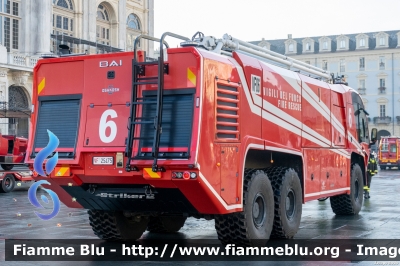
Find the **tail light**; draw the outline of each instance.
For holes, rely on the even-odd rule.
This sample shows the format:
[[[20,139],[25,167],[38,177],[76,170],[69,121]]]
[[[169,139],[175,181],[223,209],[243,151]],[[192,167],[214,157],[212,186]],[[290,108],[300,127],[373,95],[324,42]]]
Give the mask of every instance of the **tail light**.
[[[183,179],[187,180],[192,179],[196,179],[197,177],[197,173],[195,172],[183,171],[185,172],[172,172],[172,178],[175,179]]]
[[[183,173],[183,179],[187,180],[190,179],[190,172],[186,171]]]

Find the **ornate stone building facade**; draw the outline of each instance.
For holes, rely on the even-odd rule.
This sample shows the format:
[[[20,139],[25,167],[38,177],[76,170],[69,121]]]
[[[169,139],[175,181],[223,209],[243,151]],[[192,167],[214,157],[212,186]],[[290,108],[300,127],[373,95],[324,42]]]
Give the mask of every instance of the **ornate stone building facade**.
[[[103,53],[111,51],[128,51],[133,49],[133,44],[136,37],[141,34],[154,35],[154,0],[4,0],[0,0],[0,130],[2,134],[14,134],[27,137],[28,133],[33,81],[33,68],[42,55],[55,54],[62,52],[59,47],[61,43],[69,46],[72,53]],[[142,40],[140,47],[152,53],[153,49],[153,43]]]
[[[307,63],[324,69],[336,75],[344,75],[345,79],[349,86],[359,91],[366,108],[369,113],[370,128],[374,127],[378,128],[378,136],[382,136],[393,135],[400,136],[400,30],[388,31],[312,37],[302,38],[293,38],[290,33],[287,39],[277,40],[264,40],[252,42],[253,43],[279,53],[284,54]]]

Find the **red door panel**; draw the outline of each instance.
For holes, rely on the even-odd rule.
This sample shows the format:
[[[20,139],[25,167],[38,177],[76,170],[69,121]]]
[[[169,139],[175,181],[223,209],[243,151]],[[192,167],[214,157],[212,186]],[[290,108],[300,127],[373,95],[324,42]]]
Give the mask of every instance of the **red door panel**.
[[[239,161],[239,152],[238,154],[239,148],[235,146],[221,146],[221,173],[220,171],[221,177],[221,196],[227,204],[235,204],[239,203],[238,191],[239,171],[238,173]]]
[[[304,178],[305,188],[305,195],[307,198],[307,194],[311,194],[315,193],[320,192],[320,178],[321,160],[320,155],[321,151],[316,149],[304,149],[304,156],[305,174]]]

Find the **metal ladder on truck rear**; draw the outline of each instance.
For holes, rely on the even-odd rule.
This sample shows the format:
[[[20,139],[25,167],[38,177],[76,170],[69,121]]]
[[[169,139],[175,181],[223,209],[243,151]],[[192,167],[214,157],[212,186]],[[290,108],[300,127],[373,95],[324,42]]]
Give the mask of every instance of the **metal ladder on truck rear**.
[[[126,164],[126,171],[138,171],[137,166],[131,166],[131,161],[136,157],[133,154],[134,141],[153,139],[151,152],[153,160],[152,169],[153,172],[165,171],[166,170],[158,165],[159,150],[160,144],[160,139],[162,132],[162,118],[163,106],[164,84],[164,75],[169,73],[168,64],[165,64],[164,59],[164,45],[169,48],[164,39],[168,36],[188,41],[188,38],[168,32],[165,32],[160,39],[145,35],[140,35],[135,39],[134,48],[134,57],[132,61],[132,73],[133,77],[132,86],[131,104],[130,115],[128,123],[128,135],[125,156],[128,158]],[[160,44],[160,55],[157,61],[146,62],[146,60],[139,62],[137,56],[137,48],[139,43],[142,38],[161,43]],[[156,100],[145,100],[143,96],[139,98],[138,91],[139,85],[150,85],[155,83],[157,86]],[[156,109],[155,116],[143,116],[137,116],[138,112],[138,107],[146,104],[156,104]],[[153,137],[145,136],[141,136],[139,131],[135,137],[136,125],[144,125],[147,124],[154,124],[154,132]],[[146,66],[158,66],[158,75],[156,76],[145,77],[145,72]]]

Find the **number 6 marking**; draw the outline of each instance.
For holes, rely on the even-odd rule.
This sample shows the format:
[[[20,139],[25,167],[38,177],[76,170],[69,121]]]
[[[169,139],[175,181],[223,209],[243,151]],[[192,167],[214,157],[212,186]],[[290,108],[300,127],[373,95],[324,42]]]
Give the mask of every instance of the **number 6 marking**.
[[[117,134],[117,127],[115,122],[110,120],[111,121],[107,121],[108,116],[111,116],[111,118],[115,118],[118,117],[116,111],[111,109],[107,109],[109,110],[104,111],[100,119],[99,130],[99,136],[102,142],[104,143],[108,143],[112,142],[115,138]],[[106,130],[109,126],[111,132],[109,136],[106,136]]]

